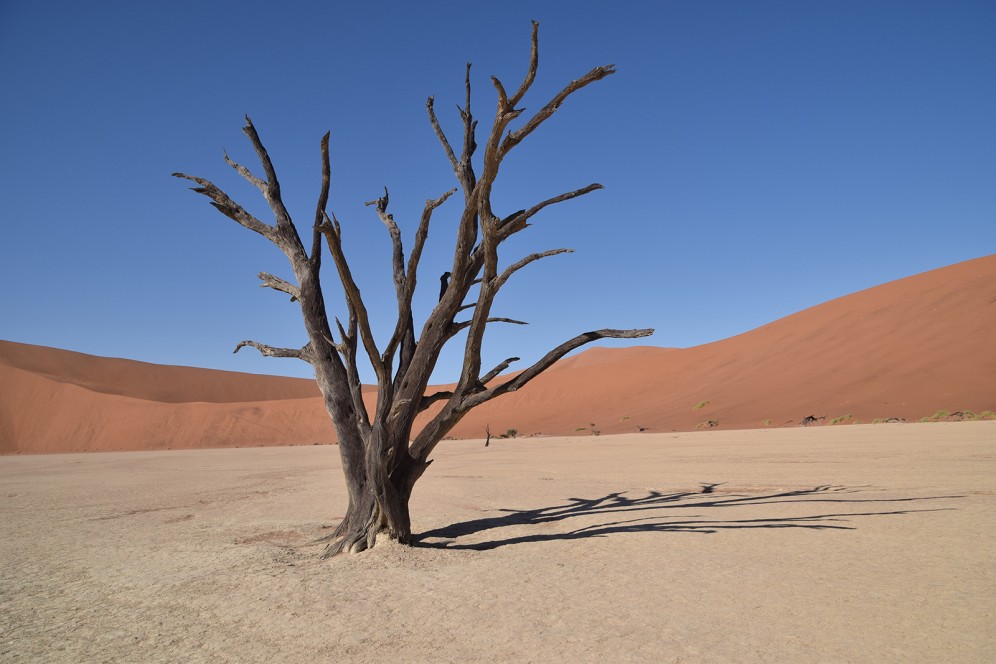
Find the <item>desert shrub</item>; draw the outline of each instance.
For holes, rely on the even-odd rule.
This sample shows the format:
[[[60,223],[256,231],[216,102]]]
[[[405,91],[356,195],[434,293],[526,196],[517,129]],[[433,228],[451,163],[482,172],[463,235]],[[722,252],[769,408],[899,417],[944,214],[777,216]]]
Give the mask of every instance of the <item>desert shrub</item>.
[[[948,419],[952,419],[960,421],[972,420],[989,419],[993,419],[993,412],[988,410],[980,413],[976,413],[970,410],[950,412],[943,409],[938,409],[933,415],[921,418],[920,422],[934,422]]]
[[[852,418],[852,414],[846,414],[832,419],[830,422],[831,425],[837,424],[844,421]]]
[[[711,402],[707,401],[702,401],[693,406],[693,410],[699,410],[703,408],[709,404]]]
[[[718,420],[710,420],[705,421],[698,424],[695,427],[696,430],[716,427],[719,423]]]
[[[772,422],[770,419],[765,419],[761,421],[761,425],[764,426],[770,426]]]

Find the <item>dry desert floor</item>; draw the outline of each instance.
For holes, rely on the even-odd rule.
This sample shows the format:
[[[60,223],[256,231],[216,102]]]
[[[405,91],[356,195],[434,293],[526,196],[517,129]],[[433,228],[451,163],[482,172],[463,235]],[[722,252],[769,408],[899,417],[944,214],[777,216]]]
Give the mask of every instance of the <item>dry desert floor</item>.
[[[314,541],[341,515],[345,505],[337,449],[329,446],[1,457],[0,465],[0,661],[41,662],[813,662],[996,662],[996,421],[558,438],[443,442],[413,498],[413,522],[423,544],[416,548],[385,545],[359,555],[321,562]]]

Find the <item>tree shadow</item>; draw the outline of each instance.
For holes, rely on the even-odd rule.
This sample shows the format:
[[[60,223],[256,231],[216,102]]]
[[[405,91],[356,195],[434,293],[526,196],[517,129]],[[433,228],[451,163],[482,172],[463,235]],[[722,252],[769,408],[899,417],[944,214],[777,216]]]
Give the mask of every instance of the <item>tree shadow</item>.
[[[717,484],[703,483],[701,491],[666,493],[652,489],[646,496],[630,497],[624,492],[613,492],[599,498],[569,498],[565,504],[533,509],[501,509],[504,515],[470,520],[423,532],[416,536],[417,546],[452,549],[487,550],[514,544],[599,537],[620,533],[655,532],[675,532],[709,534],[732,529],[775,528],[797,528],[819,530],[853,530],[852,519],[859,517],[885,516],[949,510],[954,507],[937,507],[909,509],[884,509],[894,503],[925,504],[929,501],[963,498],[959,495],[898,498],[863,498],[852,495],[861,493],[863,488],[826,485],[805,489],[763,494],[716,493]],[[760,506],[790,503],[878,504],[883,508],[875,511],[829,511],[801,516],[772,516],[738,519],[721,518],[709,519],[702,514],[687,511]],[[537,532],[462,544],[457,540],[480,533],[515,526],[535,526],[578,518],[595,522],[564,532]],[[620,514],[633,518],[617,518]]]

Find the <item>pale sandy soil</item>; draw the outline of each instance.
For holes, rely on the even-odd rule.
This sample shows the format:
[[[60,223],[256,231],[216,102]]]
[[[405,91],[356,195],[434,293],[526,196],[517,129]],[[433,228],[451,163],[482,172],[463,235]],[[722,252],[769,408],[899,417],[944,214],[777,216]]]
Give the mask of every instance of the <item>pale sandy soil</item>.
[[[380,547],[360,555],[319,563],[317,546],[307,544],[341,513],[345,503],[335,446],[1,457],[0,465],[0,660],[28,662],[550,662],[996,662],[996,421],[515,440],[444,442],[414,498],[414,524],[431,548]]]

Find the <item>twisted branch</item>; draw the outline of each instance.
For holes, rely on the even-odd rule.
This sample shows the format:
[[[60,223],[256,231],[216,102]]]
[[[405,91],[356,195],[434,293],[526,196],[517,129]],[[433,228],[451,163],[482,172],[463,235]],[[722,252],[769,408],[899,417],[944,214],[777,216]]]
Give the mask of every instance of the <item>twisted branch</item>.
[[[264,356],[268,357],[289,358],[296,358],[311,363],[314,361],[308,345],[298,349],[283,348],[275,347],[249,340],[243,340],[235,348],[233,353],[237,353],[243,348],[248,346],[256,349]]]

